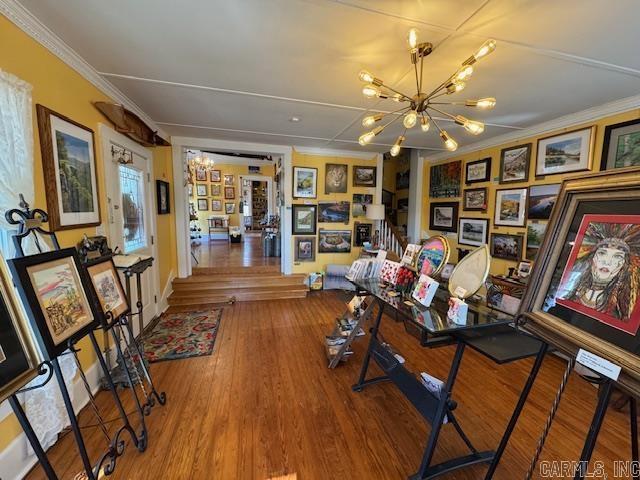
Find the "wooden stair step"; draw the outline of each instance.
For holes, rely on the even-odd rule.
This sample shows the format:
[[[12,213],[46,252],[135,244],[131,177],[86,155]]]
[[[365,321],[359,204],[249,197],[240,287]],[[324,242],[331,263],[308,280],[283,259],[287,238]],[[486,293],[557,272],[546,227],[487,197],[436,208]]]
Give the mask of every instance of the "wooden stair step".
[[[168,302],[170,306],[223,304],[228,303],[233,299],[237,302],[264,300],[272,300],[294,298],[305,298],[307,295],[307,290],[285,290],[281,289],[275,290],[259,291],[246,289],[237,291],[233,294],[219,294],[221,293],[203,295],[187,296],[173,294],[169,297]]]
[[[261,266],[241,267],[220,266],[222,267],[196,267],[192,269],[192,276],[217,274],[234,275],[242,273],[252,274],[261,273],[280,273],[280,266],[266,265]]]
[[[174,291],[196,291],[221,289],[230,288],[252,288],[256,286],[276,288],[282,288],[302,286],[306,286],[303,279],[293,278],[287,278],[283,279],[256,279],[228,280],[212,281],[196,282],[174,283]]]
[[[303,284],[298,285],[278,286],[253,286],[244,288],[230,287],[223,286],[218,288],[204,289],[174,290],[171,296],[182,298],[192,298],[213,295],[218,295],[237,296],[243,294],[254,292],[271,292],[276,293],[280,292],[303,291],[308,291],[308,287]]]

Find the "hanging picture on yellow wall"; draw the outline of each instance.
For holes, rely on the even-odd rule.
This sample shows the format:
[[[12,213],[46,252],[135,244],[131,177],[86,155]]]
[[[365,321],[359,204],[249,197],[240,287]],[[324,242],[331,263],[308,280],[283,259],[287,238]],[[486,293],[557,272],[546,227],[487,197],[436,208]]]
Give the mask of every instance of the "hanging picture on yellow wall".
[[[629,121],[607,126],[605,130],[601,164],[601,170],[630,167],[635,166],[640,166],[640,120]]]
[[[317,198],[317,169],[309,167],[293,167],[293,198]]]
[[[233,186],[234,184],[234,175],[230,174],[226,175],[224,175],[224,185],[227,186]]]
[[[348,167],[346,164],[326,164],[325,179],[325,194],[336,193],[347,193]]]
[[[433,166],[430,168],[430,198],[449,198],[460,197],[460,191],[462,168],[462,161],[455,161]]]
[[[501,226],[512,226],[519,227],[524,226],[525,222],[526,212],[527,188],[519,188],[517,189],[504,189],[496,191],[496,196],[494,220],[494,225]]]
[[[531,151],[531,143],[520,145],[514,147],[506,148],[501,151],[499,183],[504,184],[504,183],[525,182],[528,180]]]
[[[592,166],[593,144],[595,140],[595,126],[584,129],[544,138],[538,140],[537,150],[536,175],[543,175],[558,174],[581,171],[590,170]]]

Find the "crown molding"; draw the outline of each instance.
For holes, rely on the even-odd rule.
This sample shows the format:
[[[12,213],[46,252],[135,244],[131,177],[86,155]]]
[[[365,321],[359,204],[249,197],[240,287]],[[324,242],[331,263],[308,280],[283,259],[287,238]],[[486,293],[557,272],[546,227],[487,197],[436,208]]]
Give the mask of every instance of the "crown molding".
[[[337,157],[354,158],[366,160],[376,160],[380,153],[368,151],[358,151],[344,150],[328,148],[316,147],[294,146],[293,149],[300,154],[322,156]]]
[[[640,95],[635,95],[610,102],[531,126],[518,131],[496,136],[483,141],[474,143],[461,148],[454,152],[448,152],[424,157],[427,161],[432,162],[454,158],[464,154],[493,147],[507,143],[519,141],[523,139],[541,135],[601,119],[605,117],[634,110],[640,108]]]
[[[123,105],[141,118],[161,136],[168,139],[169,137],[138,105],[112,84],[104,78],[85,60],[59,37],[16,0],[0,0],[0,13],[13,23],[24,32],[39,43],[114,101]]]

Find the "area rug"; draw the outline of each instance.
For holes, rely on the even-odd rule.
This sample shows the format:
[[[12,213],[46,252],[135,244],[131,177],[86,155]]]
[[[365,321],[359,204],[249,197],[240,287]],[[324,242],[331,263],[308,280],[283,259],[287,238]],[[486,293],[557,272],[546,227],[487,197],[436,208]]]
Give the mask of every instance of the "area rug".
[[[213,352],[218,329],[222,314],[222,309],[211,309],[202,311],[184,312],[169,314],[163,314],[151,330],[143,335],[143,342],[146,359],[151,363],[156,362],[208,355]]]

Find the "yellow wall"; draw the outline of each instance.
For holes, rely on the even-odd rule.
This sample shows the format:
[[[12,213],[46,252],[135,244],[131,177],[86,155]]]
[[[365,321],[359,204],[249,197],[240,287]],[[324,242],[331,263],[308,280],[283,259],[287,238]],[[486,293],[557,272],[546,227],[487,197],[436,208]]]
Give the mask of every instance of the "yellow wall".
[[[34,146],[34,158],[35,206],[46,209],[46,201],[35,105],[39,103],[76,121],[94,130],[97,180],[100,196],[101,214],[103,221],[107,216],[102,154],[98,136],[98,123],[109,123],[90,102],[111,100],[85,79],[0,14],[0,45],[5,46],[0,57],[0,69],[13,74],[32,85]],[[14,417],[10,416],[0,423],[0,451],[4,449],[21,431]],[[75,246],[81,239],[83,234],[95,235],[95,228],[58,231],[58,237],[62,247]],[[81,362],[86,369],[96,361],[88,339],[79,343]],[[170,248],[164,245],[160,250],[160,270],[165,272],[165,279],[171,269],[175,267],[175,254],[172,258],[161,255]],[[170,154],[166,152],[166,157],[156,163],[156,168],[161,162],[165,176],[171,179],[171,163]],[[174,225],[167,215],[158,222],[159,232],[164,222]],[[174,263],[172,267],[164,264],[165,258]],[[172,241],[175,246],[175,230]]]
[[[159,284],[160,293],[163,292],[172,274],[177,275],[177,251],[176,244],[175,211],[176,205],[174,192],[173,177],[172,151],[171,147],[153,147],[154,171],[155,179],[169,182],[170,194],[170,214],[156,215],[157,241],[156,240],[160,282]]]
[[[292,165],[318,168],[317,184],[317,199],[293,199],[292,204],[316,204],[320,202],[330,202],[349,201],[352,208],[353,194],[370,194],[375,196],[375,188],[369,187],[353,187],[353,165],[377,166],[377,160],[375,155],[370,161],[356,158],[332,157],[302,154],[294,150],[292,157]],[[352,233],[352,248],[351,253],[318,253],[318,234],[315,235],[316,239],[316,262],[294,262],[292,273],[303,273],[323,271],[328,264],[345,264],[350,265],[359,255],[361,248],[353,246],[354,238],[353,230],[355,221],[362,223],[374,223],[364,217],[353,217],[350,211],[350,219],[348,225],[340,223],[317,223],[317,233],[320,228],[335,230],[345,230],[350,229]],[[347,193],[324,194],[325,165],[332,164],[348,164],[348,170]],[[295,236],[293,236],[292,252],[295,259]],[[282,225],[282,227],[291,229],[293,225]]]
[[[605,127],[609,125],[640,118],[640,110],[635,110],[603,118],[595,122],[579,125],[534,137],[522,138],[518,140],[497,146],[457,156],[451,156],[448,160],[432,163],[426,162],[424,168],[424,180],[423,189],[424,193],[422,211],[422,230],[434,234],[441,233],[436,231],[429,231],[429,201],[437,202],[456,201],[456,199],[445,198],[429,199],[429,175],[431,166],[452,161],[462,160],[462,194],[465,188],[488,187],[488,209],[486,213],[467,211],[462,210],[462,198],[458,199],[460,203],[459,216],[473,218],[489,218],[489,242],[491,233],[521,234],[525,236],[523,255],[526,250],[526,226],[521,228],[515,227],[495,226],[493,222],[495,207],[495,195],[496,189],[510,188],[519,188],[537,185],[560,183],[564,178],[580,176],[589,172],[581,172],[570,174],[549,175],[544,178],[536,179],[535,172],[538,139],[596,125],[595,134],[595,143],[593,155],[592,171],[599,171]],[[529,177],[529,182],[498,184],[501,149],[527,143],[532,143]],[[478,160],[487,157],[492,157],[491,182],[475,183],[468,186],[464,185],[465,166],[466,162]],[[518,263],[500,259],[492,259],[491,274],[507,274],[509,267],[516,267]],[[448,239],[452,248],[451,261],[457,263],[457,236],[447,235]],[[461,248],[470,249],[475,248],[461,244]],[[537,221],[543,224],[547,221]]]

